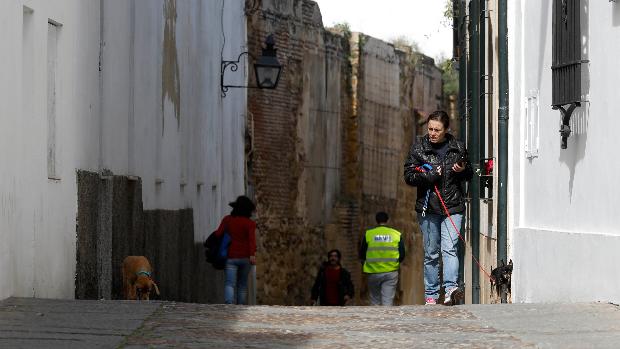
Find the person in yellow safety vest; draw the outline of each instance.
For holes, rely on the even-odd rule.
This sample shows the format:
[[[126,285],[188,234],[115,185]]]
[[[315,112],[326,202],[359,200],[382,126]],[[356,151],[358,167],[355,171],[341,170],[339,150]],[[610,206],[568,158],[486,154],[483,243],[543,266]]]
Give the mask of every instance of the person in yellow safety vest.
[[[368,285],[369,297],[371,305],[377,305],[392,306],[398,281],[400,264],[403,260],[405,256],[405,248],[400,232],[386,225],[389,219],[388,213],[383,212],[378,212],[375,217],[378,226],[371,229],[367,230],[361,244],[359,256],[363,263],[363,272],[368,274]]]

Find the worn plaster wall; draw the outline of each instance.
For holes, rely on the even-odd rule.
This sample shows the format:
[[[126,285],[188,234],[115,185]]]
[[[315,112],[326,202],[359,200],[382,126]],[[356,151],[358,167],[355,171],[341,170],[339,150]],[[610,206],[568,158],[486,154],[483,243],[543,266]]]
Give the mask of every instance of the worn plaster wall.
[[[112,208],[109,219],[98,222],[98,234],[110,235],[112,250],[110,256],[97,256],[101,265],[111,268],[111,273],[100,268],[99,280],[112,280],[112,287],[97,290],[106,298],[120,298],[120,264],[126,255],[145,255],[151,260],[163,299],[184,301],[221,302],[221,272],[210,271],[204,261],[201,244],[226,212],[226,203],[244,192],[244,137],[245,91],[232,91],[224,98],[219,88],[220,61],[234,55],[245,45],[244,5],[242,1],[218,1],[212,2],[163,0],[157,1],[103,2],[102,41],[102,105],[100,166],[126,176],[114,176],[111,188],[103,189]],[[246,77],[242,72],[226,81],[242,84]],[[83,211],[95,209],[84,204]]]
[[[121,256],[108,250],[114,234],[123,231],[157,234],[158,218],[146,219],[146,230],[135,230],[133,218],[114,217],[112,208],[125,203],[123,197],[134,196],[131,185],[115,193],[108,173],[126,175],[129,181],[141,180],[139,201],[147,212],[163,212],[153,217],[170,216],[161,233],[171,239],[191,237],[191,244],[184,241],[175,252],[176,256],[191,248],[197,254],[197,245],[214,229],[222,215],[228,211],[226,203],[245,192],[244,145],[246,94],[244,89],[233,90],[223,99],[220,89],[220,63],[222,59],[235,59],[246,45],[244,2],[240,0],[198,1],[155,0],[147,1],[10,0],[0,3],[0,45],[2,52],[0,72],[4,78],[0,84],[0,141],[4,149],[15,149],[0,167],[0,213],[0,297],[23,296],[71,298],[82,293],[76,284],[76,263],[84,263],[84,269],[95,268],[106,277],[97,280],[97,296],[113,293],[108,281]],[[76,236],[76,219],[82,216],[97,227],[99,235]],[[101,179],[88,184],[79,181],[78,170],[101,174]],[[242,85],[246,78],[242,68],[237,75],[229,74],[226,81]],[[86,257],[76,250],[76,242],[93,248]],[[80,212],[78,202],[97,206],[96,210]],[[167,254],[166,258],[181,263],[181,258]],[[169,289],[169,293],[180,297],[178,290]],[[128,238],[127,246],[137,243]],[[87,288],[95,287],[91,279]],[[108,259],[106,263],[91,263]]]
[[[176,210],[190,207],[194,208],[195,240],[200,241],[215,228],[220,218],[227,210],[227,203],[244,192],[244,142],[246,94],[244,89],[232,89],[224,99],[219,88],[221,60],[236,59],[245,46],[246,41],[244,1],[196,1],[158,0],[154,1],[105,1],[104,8],[102,67],[103,71],[101,166],[116,173],[139,176],[143,181],[143,193],[145,210],[158,209]],[[227,71],[226,83],[242,84],[246,77],[241,69],[238,73]]]
[[[94,122],[98,116],[98,73],[97,69],[99,40],[97,29],[99,18],[98,2],[69,0],[52,2],[40,0],[23,1],[10,0],[0,2],[0,108],[0,145],[6,150],[0,169],[0,299],[11,296],[62,298],[73,298],[76,250],[75,223],[77,209],[75,168],[89,164],[96,166],[97,134]]]

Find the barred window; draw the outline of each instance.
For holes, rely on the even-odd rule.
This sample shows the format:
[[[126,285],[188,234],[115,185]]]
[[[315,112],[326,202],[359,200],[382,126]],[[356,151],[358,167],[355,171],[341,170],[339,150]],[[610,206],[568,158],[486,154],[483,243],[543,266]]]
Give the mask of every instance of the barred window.
[[[581,98],[581,65],[585,62],[582,58],[581,53],[581,0],[553,0],[553,53],[552,70],[553,88],[552,105],[556,107],[580,102]]]

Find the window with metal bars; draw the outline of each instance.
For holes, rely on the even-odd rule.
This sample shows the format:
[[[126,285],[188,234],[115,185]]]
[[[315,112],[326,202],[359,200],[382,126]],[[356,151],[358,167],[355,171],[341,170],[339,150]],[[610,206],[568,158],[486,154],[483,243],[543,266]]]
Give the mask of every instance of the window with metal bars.
[[[553,0],[553,52],[552,71],[553,87],[552,106],[562,106],[580,102],[581,100],[581,68],[583,61],[581,55],[581,25],[580,20],[581,10],[580,6],[581,0]]]
[[[567,149],[567,140],[571,133],[570,119],[574,110],[582,104],[582,64],[587,62],[582,56],[581,9],[581,0],[553,0],[553,24],[552,87],[552,107],[560,111],[562,116],[562,122],[560,133],[562,139],[561,144],[562,149]]]

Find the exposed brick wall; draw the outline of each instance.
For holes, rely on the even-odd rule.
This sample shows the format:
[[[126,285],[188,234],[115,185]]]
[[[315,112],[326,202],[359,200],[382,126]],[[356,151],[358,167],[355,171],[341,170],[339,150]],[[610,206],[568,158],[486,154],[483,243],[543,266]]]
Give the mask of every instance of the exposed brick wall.
[[[264,304],[307,304],[315,274],[328,248],[325,238],[325,226],[336,217],[333,210],[341,190],[342,142],[342,111],[347,99],[339,82],[346,82],[348,43],[344,37],[332,34],[323,28],[318,7],[313,1],[263,1],[259,9],[248,16],[248,40],[250,52],[258,56],[266,35],[275,33],[279,59],[284,67],[277,90],[249,90],[249,122],[252,126],[251,180],[255,193],[259,232],[259,251],[257,255],[257,302]]]
[[[251,149],[248,153],[250,184],[256,197],[259,232],[259,250],[257,254],[257,300],[259,304],[304,304],[308,302],[314,276],[328,249],[339,248],[343,254],[343,265],[351,271],[356,288],[356,304],[366,304],[365,284],[357,254],[361,236],[366,228],[374,225],[374,214],[382,209],[392,216],[390,223],[403,232],[409,254],[404,264],[398,301],[407,304],[422,302],[421,240],[414,213],[415,189],[407,186],[402,179],[402,166],[416,131],[415,109],[424,109],[432,93],[427,91],[416,103],[416,79],[420,71],[413,54],[397,50],[391,45],[363,35],[344,33],[335,34],[323,28],[318,6],[310,0],[264,0],[248,16],[248,39],[250,52],[258,57],[266,35],[275,33],[278,58],[284,67],[278,88],[274,90],[250,90],[248,120]]]

